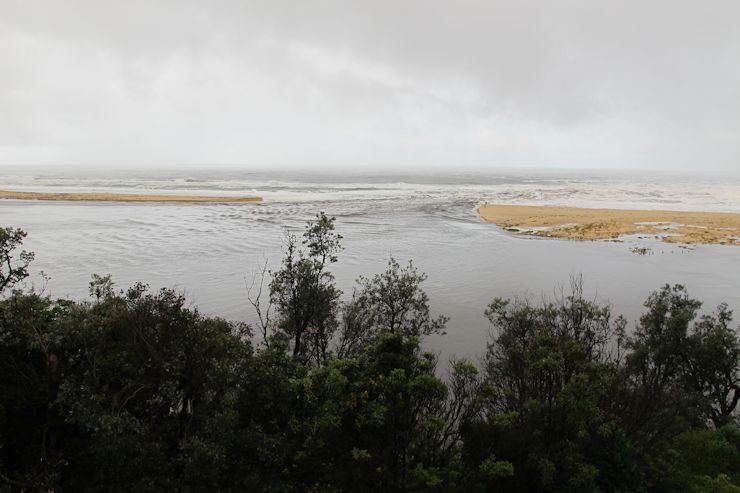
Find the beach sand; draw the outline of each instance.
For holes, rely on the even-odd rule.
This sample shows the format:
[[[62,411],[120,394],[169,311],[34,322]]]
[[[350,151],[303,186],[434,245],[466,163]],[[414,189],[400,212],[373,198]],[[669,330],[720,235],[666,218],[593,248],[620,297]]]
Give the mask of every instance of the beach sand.
[[[600,209],[564,207],[509,205],[484,204],[477,209],[480,217],[509,231],[528,235],[579,240],[601,240],[614,239],[627,235],[642,235],[659,236],[663,241],[671,243],[740,245],[740,213],[693,212],[637,210]]]
[[[190,203],[228,203],[259,202],[263,200],[259,197],[237,197],[215,196],[173,195],[151,194],[128,194],[106,193],[79,193],[75,192],[67,193],[4,191],[0,191],[0,199],[31,200],[58,201],[95,201],[118,202],[167,202]]]

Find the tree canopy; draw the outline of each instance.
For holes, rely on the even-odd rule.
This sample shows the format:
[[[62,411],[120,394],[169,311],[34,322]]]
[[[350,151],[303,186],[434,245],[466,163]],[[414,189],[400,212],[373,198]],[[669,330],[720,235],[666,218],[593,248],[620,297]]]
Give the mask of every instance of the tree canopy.
[[[581,280],[573,281],[570,293],[535,305],[525,299],[494,299],[484,312],[492,327],[487,352],[480,362],[459,358],[443,364],[424,345],[425,335],[444,332],[448,318],[433,313],[423,286],[426,276],[409,263],[404,267],[391,257],[384,272],[359,280],[350,298],[343,301],[330,270],[342,248],[333,219],[322,213],[308,223],[301,240],[289,235],[281,267],[270,274],[269,295],[276,313],[259,340],[246,324],[203,315],[173,289],[152,290],[142,283],[118,290],[110,276],[92,275],[88,300],[56,299],[45,293],[19,287],[34,255],[18,251],[25,233],[12,227],[0,230],[3,290],[0,294],[0,491],[63,491],[466,492],[740,492],[740,344],[729,306],[721,305],[709,313],[679,285],[661,287],[646,299],[644,313],[633,328],[606,305],[584,298]]]

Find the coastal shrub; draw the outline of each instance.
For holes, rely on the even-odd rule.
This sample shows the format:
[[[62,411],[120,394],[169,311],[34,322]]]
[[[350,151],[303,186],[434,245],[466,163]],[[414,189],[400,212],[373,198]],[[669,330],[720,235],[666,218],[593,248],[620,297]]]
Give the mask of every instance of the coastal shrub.
[[[33,252],[28,252],[24,250],[16,252],[17,249],[22,243],[27,234],[19,228],[8,227],[0,228],[0,294],[5,290],[12,287],[24,279],[28,276],[28,267],[34,258]]]
[[[341,251],[341,236],[335,232],[334,219],[327,216],[322,212],[312,221],[307,224],[300,243],[297,237],[291,233],[286,236],[285,253],[280,269],[271,273],[270,298],[278,313],[277,329],[291,345],[293,356],[305,362],[320,366],[326,362],[328,348],[337,325],[338,300],[341,293],[336,287],[333,274],[329,270],[329,266],[338,260],[337,254]]]
[[[571,293],[535,305],[525,300],[494,299],[485,312],[491,324],[491,340],[481,362],[453,358],[445,368],[424,347],[423,336],[443,330],[446,318],[433,318],[422,284],[426,276],[391,259],[385,272],[360,281],[352,300],[342,306],[327,267],[339,246],[332,219],[322,215],[308,226],[302,253],[282,265],[278,285],[308,290],[305,298],[284,298],[277,310],[279,327],[269,339],[255,342],[249,326],[201,314],[172,289],[153,291],[141,283],[119,291],[109,276],[92,276],[89,300],[54,299],[42,292],[13,288],[0,299],[0,491],[78,491],[451,492],[670,492],[737,492],[740,488],[740,429],[738,423],[740,349],[731,311],[724,304],[708,315],[682,285],[666,286],[647,297],[645,312],[630,335],[608,306],[584,298],[580,280],[573,281]],[[298,308],[308,299],[327,305],[305,309],[296,353],[296,318],[290,319],[286,308]],[[315,328],[331,320],[332,324],[317,338]],[[314,273],[293,283],[289,275]],[[296,259],[306,264],[294,271]]]

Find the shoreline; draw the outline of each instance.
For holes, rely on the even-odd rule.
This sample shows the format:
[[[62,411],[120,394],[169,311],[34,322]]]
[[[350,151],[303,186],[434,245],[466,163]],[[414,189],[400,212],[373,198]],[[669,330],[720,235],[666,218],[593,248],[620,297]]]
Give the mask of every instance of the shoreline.
[[[161,202],[184,203],[247,203],[262,202],[262,197],[237,197],[194,195],[141,194],[135,194],[96,192],[32,192],[0,190],[0,199],[19,200],[60,201],[119,202]]]
[[[531,236],[568,239],[583,241],[614,240],[627,235],[646,235],[656,237],[667,243],[740,245],[740,217],[738,213],[618,209],[494,204],[486,204],[479,205],[476,211],[481,218],[515,234]]]

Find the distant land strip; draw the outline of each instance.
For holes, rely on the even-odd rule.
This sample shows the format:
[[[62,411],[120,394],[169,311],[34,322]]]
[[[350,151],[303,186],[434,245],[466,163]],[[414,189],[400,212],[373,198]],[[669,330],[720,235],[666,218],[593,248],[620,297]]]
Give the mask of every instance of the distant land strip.
[[[98,193],[82,193],[72,192],[68,193],[46,192],[8,191],[0,190],[0,199],[59,201],[92,201],[115,202],[166,202],[189,203],[229,203],[262,202],[262,197],[215,196],[195,195],[140,194]]]
[[[486,203],[477,209],[481,218],[514,233],[543,237],[562,238],[576,240],[602,240],[615,239],[627,235],[641,235],[658,237],[669,243],[740,245],[740,214],[736,213],[609,209],[491,204]]]

